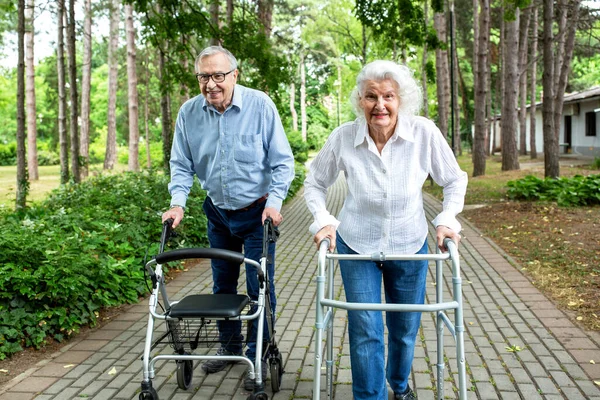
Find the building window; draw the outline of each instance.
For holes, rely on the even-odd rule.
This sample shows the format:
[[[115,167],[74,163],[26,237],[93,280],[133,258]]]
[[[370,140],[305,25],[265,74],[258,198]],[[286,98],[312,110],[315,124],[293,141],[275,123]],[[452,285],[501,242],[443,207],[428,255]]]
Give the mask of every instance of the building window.
[[[592,111],[593,112],[587,112],[585,115],[585,136],[596,136],[596,113]]]

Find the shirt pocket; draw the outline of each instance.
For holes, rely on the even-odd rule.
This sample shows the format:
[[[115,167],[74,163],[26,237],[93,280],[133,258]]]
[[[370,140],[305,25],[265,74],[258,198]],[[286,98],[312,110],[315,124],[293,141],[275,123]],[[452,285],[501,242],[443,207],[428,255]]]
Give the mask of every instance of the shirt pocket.
[[[258,162],[262,154],[261,147],[262,149],[262,143],[261,136],[257,134],[252,135],[240,135],[237,139],[236,143],[234,147],[234,159],[239,162],[250,163],[254,163]]]

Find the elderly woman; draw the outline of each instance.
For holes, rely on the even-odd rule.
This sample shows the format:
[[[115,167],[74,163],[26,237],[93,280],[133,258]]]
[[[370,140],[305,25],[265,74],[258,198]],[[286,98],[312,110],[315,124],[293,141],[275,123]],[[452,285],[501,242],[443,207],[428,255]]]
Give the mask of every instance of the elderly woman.
[[[324,238],[330,239],[330,251],[336,248],[339,254],[371,254],[379,251],[389,254],[426,254],[428,227],[423,207],[422,187],[429,174],[444,190],[443,211],[432,221],[436,229],[437,245],[444,251],[443,239],[449,237],[458,244],[461,227],[455,216],[462,210],[467,184],[467,174],[460,169],[444,137],[432,121],[416,115],[422,104],[421,91],[410,69],[390,61],[379,60],[366,65],[357,77],[357,84],[351,98],[359,117],[355,121],[346,123],[334,130],[312,164],[305,185],[305,200],[315,220],[311,227],[317,247]],[[401,313],[386,313],[386,322],[389,333],[387,367],[384,360],[384,329],[382,313],[375,311],[348,311],[348,323],[354,398],[358,400],[370,399],[387,400],[386,377],[396,399],[414,399],[415,395],[408,383],[421,316],[419,312]],[[380,303],[382,279],[387,303],[424,304],[428,261],[387,261],[383,262],[340,260],[340,266],[347,302]],[[326,210],[326,189],[335,182],[342,170],[349,188],[342,210],[337,219]]]

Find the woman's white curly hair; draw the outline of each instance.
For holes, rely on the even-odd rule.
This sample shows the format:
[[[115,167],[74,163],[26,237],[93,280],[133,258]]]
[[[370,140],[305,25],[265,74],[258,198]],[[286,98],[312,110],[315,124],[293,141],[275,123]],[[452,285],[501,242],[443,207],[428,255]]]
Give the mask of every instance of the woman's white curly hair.
[[[364,93],[364,86],[365,82],[370,80],[379,81],[390,79],[396,82],[398,86],[398,94],[400,101],[398,113],[409,115],[418,115],[422,106],[423,99],[421,86],[417,82],[411,69],[403,65],[398,64],[392,61],[382,60],[378,60],[365,65],[357,77],[356,85],[350,97],[351,102],[355,112],[358,117],[364,116],[363,110],[360,104],[361,97]]]

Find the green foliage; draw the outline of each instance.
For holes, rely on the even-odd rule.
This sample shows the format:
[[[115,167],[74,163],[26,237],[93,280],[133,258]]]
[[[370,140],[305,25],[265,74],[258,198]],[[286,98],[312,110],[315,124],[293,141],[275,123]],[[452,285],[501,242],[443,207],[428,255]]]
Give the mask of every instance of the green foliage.
[[[559,206],[570,206],[593,205],[600,204],[600,175],[587,175],[589,176],[576,175],[570,178],[560,178],[556,179],[548,178],[542,179],[529,175],[524,178],[506,183],[508,188],[507,194],[509,198],[513,199],[535,201],[556,201]]]
[[[8,144],[4,144],[0,143],[0,166],[16,165],[16,142],[12,142]]]
[[[595,156],[593,163],[592,161],[591,167],[594,169],[600,169],[600,158],[596,157]]]
[[[54,191],[47,200],[19,213],[2,212],[0,230],[0,274],[3,278],[0,283],[0,360],[25,347],[41,347],[49,338],[60,341],[77,331],[82,325],[95,325],[98,310],[103,307],[135,302],[146,290],[142,265],[147,251],[151,255],[156,253],[161,227],[160,216],[169,199],[167,188],[168,178],[156,173],[147,172],[116,175],[102,175],[77,185],[68,185]],[[178,229],[177,242],[189,246],[206,246],[206,222],[201,205],[206,194],[195,184],[189,199],[185,220]]]
[[[308,143],[303,141],[300,132],[296,131],[293,131],[287,134],[288,140],[294,156],[295,161],[299,163],[305,163],[308,159],[308,152],[309,148]]]

